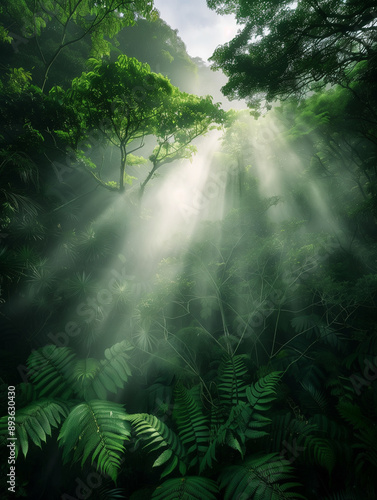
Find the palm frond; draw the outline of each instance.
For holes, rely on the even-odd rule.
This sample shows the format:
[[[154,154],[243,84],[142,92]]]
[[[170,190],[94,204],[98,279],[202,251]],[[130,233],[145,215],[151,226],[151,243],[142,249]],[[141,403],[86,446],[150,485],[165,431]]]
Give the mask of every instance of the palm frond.
[[[82,299],[86,297],[94,294],[97,290],[97,286],[90,273],[86,273],[83,271],[82,273],[78,272],[72,277],[65,281],[62,285],[62,291],[70,298],[78,297]]]
[[[77,249],[79,253],[85,261],[93,262],[98,260],[106,255],[110,254],[110,243],[112,235],[111,231],[105,227],[101,227],[96,230],[93,225],[91,225],[78,235],[78,244]]]
[[[75,406],[69,414],[62,426],[58,439],[59,445],[63,447],[63,460],[66,464],[71,459],[75,462],[81,462],[81,467],[89,457],[92,465],[95,461],[97,468],[101,473],[108,474],[115,482],[121,463],[122,455],[125,451],[124,444],[130,438],[130,428],[125,411],[121,405],[107,401],[93,400]]]
[[[36,265],[39,259],[39,255],[32,246],[28,245],[23,245],[14,251],[16,261],[24,268],[29,268]]]
[[[54,273],[47,260],[48,259],[43,259],[35,265],[30,265],[27,281],[30,285],[30,292],[36,295],[42,292],[46,291],[50,291],[54,285],[56,280],[54,276]]]
[[[36,215],[32,214],[21,217],[14,221],[13,228],[13,235],[17,238],[23,241],[26,240],[31,241],[39,241],[45,239],[46,235],[46,227],[41,224],[35,216]]]
[[[31,222],[31,218],[36,217],[38,213],[41,209],[41,206],[37,202],[26,196],[19,193],[14,192],[10,192],[4,189],[0,189],[0,198],[4,199],[3,207],[10,212],[19,212],[23,214],[28,217],[27,221]]]

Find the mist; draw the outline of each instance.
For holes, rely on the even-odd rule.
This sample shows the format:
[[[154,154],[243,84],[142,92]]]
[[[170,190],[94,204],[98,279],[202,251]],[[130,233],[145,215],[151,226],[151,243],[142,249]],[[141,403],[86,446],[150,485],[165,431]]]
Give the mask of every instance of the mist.
[[[269,16],[252,11],[242,2],[199,4],[195,16],[185,19],[185,9],[169,13],[171,25],[145,1],[110,10],[113,3],[69,7],[52,2],[49,8],[40,1],[11,7],[0,13],[3,75],[0,79],[0,104],[3,118],[0,134],[0,266],[1,384],[4,405],[0,420],[2,498],[63,499],[254,499],[303,498],[309,500],[376,499],[376,327],[377,270],[376,109],[372,60],[333,73],[339,82],[297,65],[295,79],[283,59],[266,63],[259,49],[274,32],[268,24],[301,13],[302,4]],[[192,26],[214,36],[200,51],[192,36]],[[211,70],[206,53],[215,50]],[[281,42],[274,49],[289,50]],[[223,27],[217,40],[215,26]]]

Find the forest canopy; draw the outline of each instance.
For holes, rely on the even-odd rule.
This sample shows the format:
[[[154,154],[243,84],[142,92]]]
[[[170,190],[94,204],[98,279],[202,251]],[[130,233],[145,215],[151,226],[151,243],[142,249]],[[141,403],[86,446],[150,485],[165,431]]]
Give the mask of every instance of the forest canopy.
[[[203,59],[190,57],[178,31],[165,22],[150,0],[19,0],[0,3],[0,273],[0,498],[27,498],[45,500],[217,500],[375,500],[377,496],[377,327],[377,116],[375,2],[319,0],[296,1],[208,0],[208,5],[219,14],[235,14],[241,29],[234,39],[217,48],[212,57],[214,73]],[[232,110],[220,90],[224,78],[229,77],[223,92],[234,100],[245,98]],[[200,29],[209,22],[198,13],[187,19]],[[185,1],[181,16],[195,5]]]
[[[377,15],[375,1],[369,0],[340,2],[336,0],[319,1],[315,0],[293,2],[289,0],[268,2],[255,0],[207,0],[208,6],[220,13],[234,13],[241,26],[238,34],[228,43],[216,49],[212,57],[214,68],[221,68],[230,79],[223,88],[224,94],[234,98],[246,98],[252,105],[262,93],[270,103],[277,98],[304,95],[309,89],[338,84],[348,87],[353,81],[353,71],[356,65],[363,69],[361,77],[371,80],[376,73],[375,64],[377,25]]]

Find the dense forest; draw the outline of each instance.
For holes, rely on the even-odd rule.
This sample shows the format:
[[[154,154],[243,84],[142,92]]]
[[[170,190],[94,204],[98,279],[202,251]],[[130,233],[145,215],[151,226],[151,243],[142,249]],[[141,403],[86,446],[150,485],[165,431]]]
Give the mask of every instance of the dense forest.
[[[0,174],[1,498],[57,499],[204,500],[376,500],[377,491],[377,2],[370,0],[207,0],[208,7],[219,15],[234,14],[240,26],[236,36],[215,50],[209,63],[189,56],[178,31],[163,21],[151,0],[0,0]]]

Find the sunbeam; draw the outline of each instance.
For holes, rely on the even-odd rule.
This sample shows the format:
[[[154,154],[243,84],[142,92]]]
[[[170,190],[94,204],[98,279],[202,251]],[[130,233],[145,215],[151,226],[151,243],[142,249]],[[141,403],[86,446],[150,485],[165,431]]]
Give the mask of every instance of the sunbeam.
[[[0,5],[0,270],[0,386],[3,402],[0,418],[1,498],[59,500],[203,500],[230,499],[376,500],[377,316],[377,14],[370,0],[346,1],[182,0],[47,0],[14,0]]]

